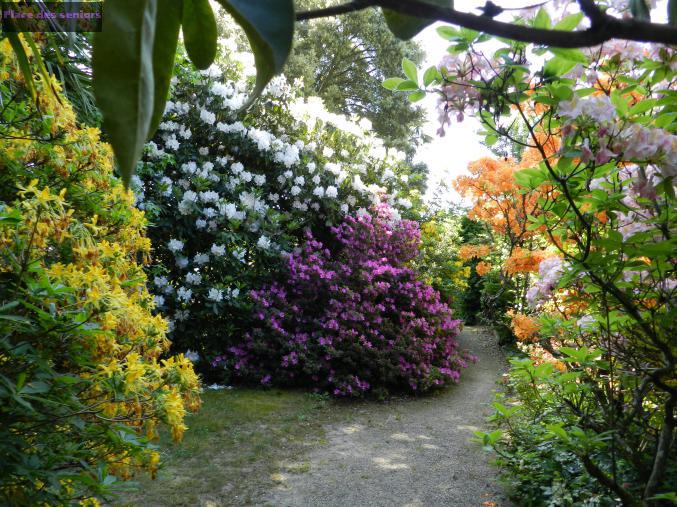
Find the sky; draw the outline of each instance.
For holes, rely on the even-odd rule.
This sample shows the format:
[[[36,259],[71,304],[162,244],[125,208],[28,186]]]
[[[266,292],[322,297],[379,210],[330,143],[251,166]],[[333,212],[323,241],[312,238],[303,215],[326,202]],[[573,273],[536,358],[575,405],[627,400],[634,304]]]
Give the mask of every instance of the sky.
[[[438,98],[430,93],[420,104],[426,112],[426,122],[424,126],[424,133],[432,138],[431,142],[419,147],[414,161],[427,163],[429,171],[426,199],[429,203],[436,194],[441,197],[445,203],[452,202],[460,202],[461,198],[450,186],[451,181],[457,176],[467,172],[468,163],[491,153],[486,147],[481,144],[481,137],[477,133],[480,129],[480,123],[473,117],[468,114],[462,123],[458,123],[453,119],[450,126],[445,127],[446,134],[443,138],[437,135],[440,124],[438,117],[440,110],[437,105]],[[438,36],[436,28],[443,23],[436,23],[417,36],[417,41],[422,45],[426,52],[426,60],[423,69],[438,63],[445,54],[448,43]]]
[[[463,200],[451,187],[451,182],[455,177],[467,173],[467,167],[470,162],[493,154],[481,143],[482,137],[477,134],[481,127],[478,121],[468,114],[461,124],[453,120],[450,126],[445,127],[446,133],[445,137],[439,137],[436,133],[440,125],[438,118],[439,110],[436,96],[429,95],[420,103],[425,110],[427,117],[424,132],[434,140],[418,149],[415,160],[426,163],[429,169],[427,201],[431,202],[435,196],[441,197],[444,203],[459,203]],[[443,23],[435,23],[419,34],[415,39],[427,53],[423,69],[438,64],[446,52],[449,42],[441,38],[436,31],[437,27],[446,25]],[[484,1],[456,0],[454,5],[458,10],[472,12],[475,7],[484,5]],[[497,3],[504,7],[528,5],[530,0],[519,2],[515,0],[505,0]]]

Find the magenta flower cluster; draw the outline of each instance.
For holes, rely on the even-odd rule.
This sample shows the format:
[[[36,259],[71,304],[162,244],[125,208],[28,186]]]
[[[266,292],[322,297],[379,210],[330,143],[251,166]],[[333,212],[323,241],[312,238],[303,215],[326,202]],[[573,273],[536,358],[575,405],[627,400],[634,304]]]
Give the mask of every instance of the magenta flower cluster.
[[[215,362],[223,362],[238,375],[266,383],[306,385],[340,396],[358,396],[369,390],[381,393],[405,390],[420,391],[459,380],[460,371],[471,357],[458,349],[454,337],[459,333],[460,321],[453,318],[451,310],[433,288],[417,280],[416,274],[407,264],[417,256],[420,240],[417,222],[393,220],[388,207],[374,208],[373,213],[347,217],[341,225],[330,230],[336,241],[331,250],[308,233],[306,242],[300,252],[288,256],[285,280],[250,293],[255,305],[254,314],[257,325],[245,336],[242,344],[232,347]]]

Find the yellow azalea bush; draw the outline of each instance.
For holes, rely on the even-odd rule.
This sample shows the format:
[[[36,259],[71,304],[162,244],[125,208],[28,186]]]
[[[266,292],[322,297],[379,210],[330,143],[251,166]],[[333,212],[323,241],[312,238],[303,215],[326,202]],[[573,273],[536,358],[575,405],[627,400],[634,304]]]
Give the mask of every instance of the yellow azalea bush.
[[[154,300],[147,290],[143,264],[150,259],[151,245],[145,234],[146,221],[143,212],[133,207],[134,197],[112,173],[113,156],[110,147],[101,141],[98,129],[78,127],[73,110],[55,83],[43,83],[36,78],[37,102],[31,101],[6,38],[0,42],[0,97],[2,101],[0,124],[0,504],[18,505],[96,504],[96,498],[106,495],[117,480],[129,478],[143,468],[155,474],[160,456],[151,443],[161,422],[168,425],[175,440],[182,439],[185,411],[199,408],[199,383],[191,362],[182,356],[168,357],[167,321],[154,312]]]
[[[422,273],[422,281],[438,290],[446,301],[454,305],[459,296],[468,286],[468,279],[471,273],[471,268],[465,265],[462,259],[457,255],[460,225],[458,217],[450,212],[439,211],[423,221],[420,227],[421,238],[420,255],[416,264],[418,271]]]

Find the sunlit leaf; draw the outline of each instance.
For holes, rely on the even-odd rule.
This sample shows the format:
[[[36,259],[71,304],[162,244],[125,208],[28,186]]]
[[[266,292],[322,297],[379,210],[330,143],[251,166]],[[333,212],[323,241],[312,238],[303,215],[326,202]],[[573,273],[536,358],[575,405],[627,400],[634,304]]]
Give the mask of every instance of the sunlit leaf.
[[[421,90],[410,93],[408,96],[408,100],[413,103],[413,102],[417,102],[425,98],[426,94],[424,91]]]
[[[418,76],[416,64],[412,61],[406,58],[402,59],[402,68],[405,75],[412,81],[416,83],[418,82]]]
[[[579,12],[579,13],[572,14],[565,17],[557,23],[552,27],[556,30],[571,31],[578,26],[584,17],[583,13]]]
[[[547,29],[551,29],[551,20],[549,15],[545,8],[541,7],[537,13],[532,23],[535,28]]]
[[[392,77],[394,78],[389,78],[384,81],[383,80],[382,86],[388,90],[392,90],[396,89],[399,85],[405,81],[404,79],[396,77]]]

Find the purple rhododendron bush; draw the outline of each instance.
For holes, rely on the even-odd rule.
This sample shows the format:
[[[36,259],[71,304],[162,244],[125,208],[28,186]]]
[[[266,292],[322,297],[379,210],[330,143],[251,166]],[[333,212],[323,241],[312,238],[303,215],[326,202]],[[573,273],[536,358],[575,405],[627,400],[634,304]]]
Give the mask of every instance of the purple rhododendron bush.
[[[232,347],[216,360],[244,378],[270,383],[312,386],[339,396],[359,396],[369,391],[381,394],[400,390],[421,391],[459,380],[460,371],[472,357],[458,348],[455,338],[460,331],[460,321],[453,318],[452,310],[440,300],[440,293],[417,279],[417,274],[408,264],[419,255],[420,237],[418,223],[400,219],[389,207],[379,206],[373,212],[347,216],[341,225],[331,229],[334,245],[324,245],[309,232],[303,248],[288,257],[283,279],[250,294],[255,304],[254,315],[257,324],[245,337],[242,345]]]

